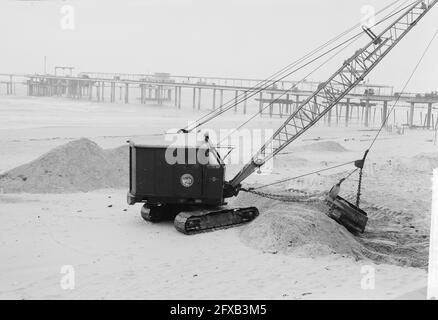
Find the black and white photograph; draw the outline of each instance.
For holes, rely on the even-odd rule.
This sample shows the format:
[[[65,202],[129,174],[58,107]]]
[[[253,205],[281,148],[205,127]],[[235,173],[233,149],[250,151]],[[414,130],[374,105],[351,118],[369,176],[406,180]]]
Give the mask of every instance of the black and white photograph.
[[[325,300],[438,300],[438,60],[438,0],[8,0],[0,0],[0,300],[163,300],[167,303],[162,312],[167,316],[198,318],[233,315],[269,315],[273,310],[268,301]]]

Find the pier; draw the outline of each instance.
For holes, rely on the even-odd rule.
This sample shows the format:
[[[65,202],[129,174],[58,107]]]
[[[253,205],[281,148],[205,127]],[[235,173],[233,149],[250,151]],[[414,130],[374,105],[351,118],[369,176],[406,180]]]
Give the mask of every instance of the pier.
[[[257,79],[173,75],[166,73],[138,74],[82,72],[77,75],[5,74],[0,74],[0,95],[23,95],[41,97],[58,97],[99,102],[127,104],[131,103],[173,106],[178,109],[189,108],[196,110],[215,110],[227,102],[236,104],[234,110],[243,114],[260,112],[261,116],[276,117],[287,117],[318,88],[319,82],[305,81],[301,82],[287,81],[274,82]],[[379,125],[388,117],[388,123],[397,123],[412,128],[419,127],[427,129],[436,128],[438,123],[436,103],[438,103],[438,93],[407,93],[401,94],[394,91],[393,87],[373,84],[363,84],[356,87],[334,108],[324,116],[325,124],[332,125],[358,123],[366,127]],[[388,115],[389,110],[397,100],[398,118],[402,109],[405,114],[403,121],[396,121],[395,112],[393,116]],[[243,99],[251,94],[252,98],[248,100]]]

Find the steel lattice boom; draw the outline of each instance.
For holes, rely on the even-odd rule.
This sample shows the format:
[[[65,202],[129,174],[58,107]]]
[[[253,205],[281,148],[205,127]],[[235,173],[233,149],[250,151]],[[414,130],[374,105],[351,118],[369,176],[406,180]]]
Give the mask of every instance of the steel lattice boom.
[[[418,1],[414,4],[373,40],[347,60],[343,64],[328,80],[322,83],[314,93],[310,96],[297,108],[257,153],[253,156],[251,161],[228,183],[235,189],[241,182],[262,165],[299,137],[310,128],[341,100],[373,70],[377,65],[397,44],[423,17],[438,1],[438,0],[431,0],[427,1]]]

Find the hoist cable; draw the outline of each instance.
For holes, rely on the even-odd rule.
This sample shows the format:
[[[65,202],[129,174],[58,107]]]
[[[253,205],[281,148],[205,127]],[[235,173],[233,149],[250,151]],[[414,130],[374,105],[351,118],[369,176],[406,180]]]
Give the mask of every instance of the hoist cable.
[[[225,108],[219,108],[220,111],[214,110],[198,119],[195,123],[196,124],[193,128],[189,128],[190,125],[185,128],[186,130],[190,131],[208,122],[241,103],[242,101],[247,100],[256,94],[268,88],[269,87],[259,87],[255,86],[249,90],[243,92],[244,99],[237,101]],[[333,39],[327,42],[309,53],[281,70],[270,77],[276,76],[285,72],[289,70],[296,65],[301,62],[312,56],[323,49],[358,27],[361,24],[357,24],[357,25],[345,31]],[[271,85],[280,81],[292,74],[300,70],[309,64],[312,63],[320,58],[334,50],[330,48],[330,50],[314,59],[310,62],[290,72],[278,79],[277,79],[268,85]],[[396,9],[391,13],[387,16],[373,25],[372,28],[382,23],[393,16],[411,5],[410,4],[398,10]],[[395,1],[386,7],[380,10],[377,14],[382,12],[401,0],[397,0],[399,1]],[[256,90],[249,95],[245,97],[245,94],[252,89]],[[359,35],[358,34],[339,45],[342,45],[347,42]],[[237,99],[235,98],[221,106],[227,105],[230,101],[231,103]],[[209,116],[208,120],[200,121]],[[216,115],[210,116],[215,113]],[[419,0],[415,2],[421,2]],[[267,79],[266,81],[272,81]]]

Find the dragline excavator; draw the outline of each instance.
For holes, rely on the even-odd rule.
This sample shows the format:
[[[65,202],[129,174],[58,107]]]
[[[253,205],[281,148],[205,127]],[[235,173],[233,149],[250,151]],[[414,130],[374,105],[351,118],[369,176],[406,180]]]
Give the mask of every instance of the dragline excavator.
[[[299,105],[243,168],[230,181],[225,181],[225,164],[216,149],[208,143],[192,146],[183,145],[179,146],[138,144],[130,140],[130,156],[129,191],[126,199],[130,205],[140,202],[144,203],[141,213],[144,220],[155,221],[174,219],[175,228],[183,233],[190,234],[237,225],[253,220],[259,213],[256,207],[240,208],[227,208],[225,199],[235,196],[242,190],[242,182],[249,176],[314,125],[371,72],[379,63],[398,43],[432,8],[438,0],[417,1],[404,8],[402,14],[379,34],[372,32],[370,28],[364,28],[365,33],[371,38],[369,43],[357,51],[327,80],[319,85],[315,92]],[[366,215],[361,209],[338,196],[335,188],[334,195],[329,196],[332,206],[340,210],[341,214],[331,216],[350,229],[363,232],[367,220]],[[181,134],[189,132],[218,115],[221,109],[193,127],[180,130]],[[361,161],[356,161],[356,166],[362,169],[365,158]],[[176,153],[180,161],[173,161]]]

